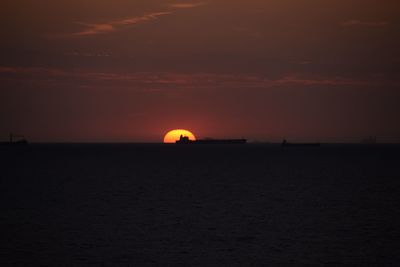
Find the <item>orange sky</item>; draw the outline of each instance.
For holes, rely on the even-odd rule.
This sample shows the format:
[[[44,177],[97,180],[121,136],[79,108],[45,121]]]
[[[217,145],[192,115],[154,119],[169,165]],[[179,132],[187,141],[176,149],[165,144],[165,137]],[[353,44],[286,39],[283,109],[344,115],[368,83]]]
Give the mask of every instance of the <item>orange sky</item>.
[[[174,128],[190,129],[199,137],[245,137],[251,140],[277,141],[283,139],[330,141],[358,141],[367,136],[376,135],[380,141],[400,142],[400,127],[398,123],[400,92],[400,37],[400,1],[310,0],[252,0],[242,1],[212,0],[208,1],[120,0],[109,1],[103,0],[38,0],[34,1],[6,0],[0,3],[1,36],[0,49],[0,137],[5,138],[11,132],[23,134],[31,141],[161,141],[167,131]]]

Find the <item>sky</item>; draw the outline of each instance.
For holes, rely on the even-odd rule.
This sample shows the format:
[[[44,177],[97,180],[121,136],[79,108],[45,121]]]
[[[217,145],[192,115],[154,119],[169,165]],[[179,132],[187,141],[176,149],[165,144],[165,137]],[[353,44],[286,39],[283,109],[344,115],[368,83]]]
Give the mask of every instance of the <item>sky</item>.
[[[197,1],[140,0],[4,0],[0,4],[0,137],[5,139],[10,132],[25,135],[28,140],[36,142],[159,142],[170,129],[181,128],[191,130],[197,137],[234,138],[244,137],[253,141],[278,141],[284,138],[295,141],[342,142],[357,142],[369,136],[376,136],[381,142],[400,142],[400,2],[396,0],[219,0]]]

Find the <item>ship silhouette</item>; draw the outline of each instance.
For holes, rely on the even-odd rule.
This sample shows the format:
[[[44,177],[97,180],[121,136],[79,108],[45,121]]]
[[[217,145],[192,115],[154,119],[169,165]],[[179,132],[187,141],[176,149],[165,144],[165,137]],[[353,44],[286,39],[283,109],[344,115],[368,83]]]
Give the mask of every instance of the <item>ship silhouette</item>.
[[[176,141],[176,144],[246,144],[248,140],[244,139],[215,139],[209,138],[194,140],[190,140],[189,137],[181,135],[179,140]]]
[[[23,135],[19,135],[13,134],[11,133],[9,136],[9,141],[7,142],[0,142],[0,145],[14,146],[27,145],[28,143],[28,142]]]

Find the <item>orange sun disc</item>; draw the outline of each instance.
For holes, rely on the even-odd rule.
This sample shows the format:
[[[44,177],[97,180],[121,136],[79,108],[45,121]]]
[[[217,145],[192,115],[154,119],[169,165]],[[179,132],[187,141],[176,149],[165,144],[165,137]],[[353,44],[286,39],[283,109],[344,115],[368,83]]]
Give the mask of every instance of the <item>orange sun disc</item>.
[[[176,141],[180,139],[181,136],[190,138],[188,139],[191,140],[196,140],[194,134],[187,130],[181,129],[176,129],[168,132],[164,137],[164,143],[176,143]]]

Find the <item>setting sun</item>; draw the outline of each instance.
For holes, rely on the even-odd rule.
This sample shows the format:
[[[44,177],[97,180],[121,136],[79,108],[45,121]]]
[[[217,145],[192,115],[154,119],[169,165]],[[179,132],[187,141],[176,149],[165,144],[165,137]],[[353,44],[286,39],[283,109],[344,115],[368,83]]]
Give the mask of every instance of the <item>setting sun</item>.
[[[176,129],[168,132],[164,137],[164,143],[174,143],[178,140],[179,140],[181,135],[185,137],[185,136],[189,138],[191,140],[196,140],[194,134],[187,130],[181,129]]]

